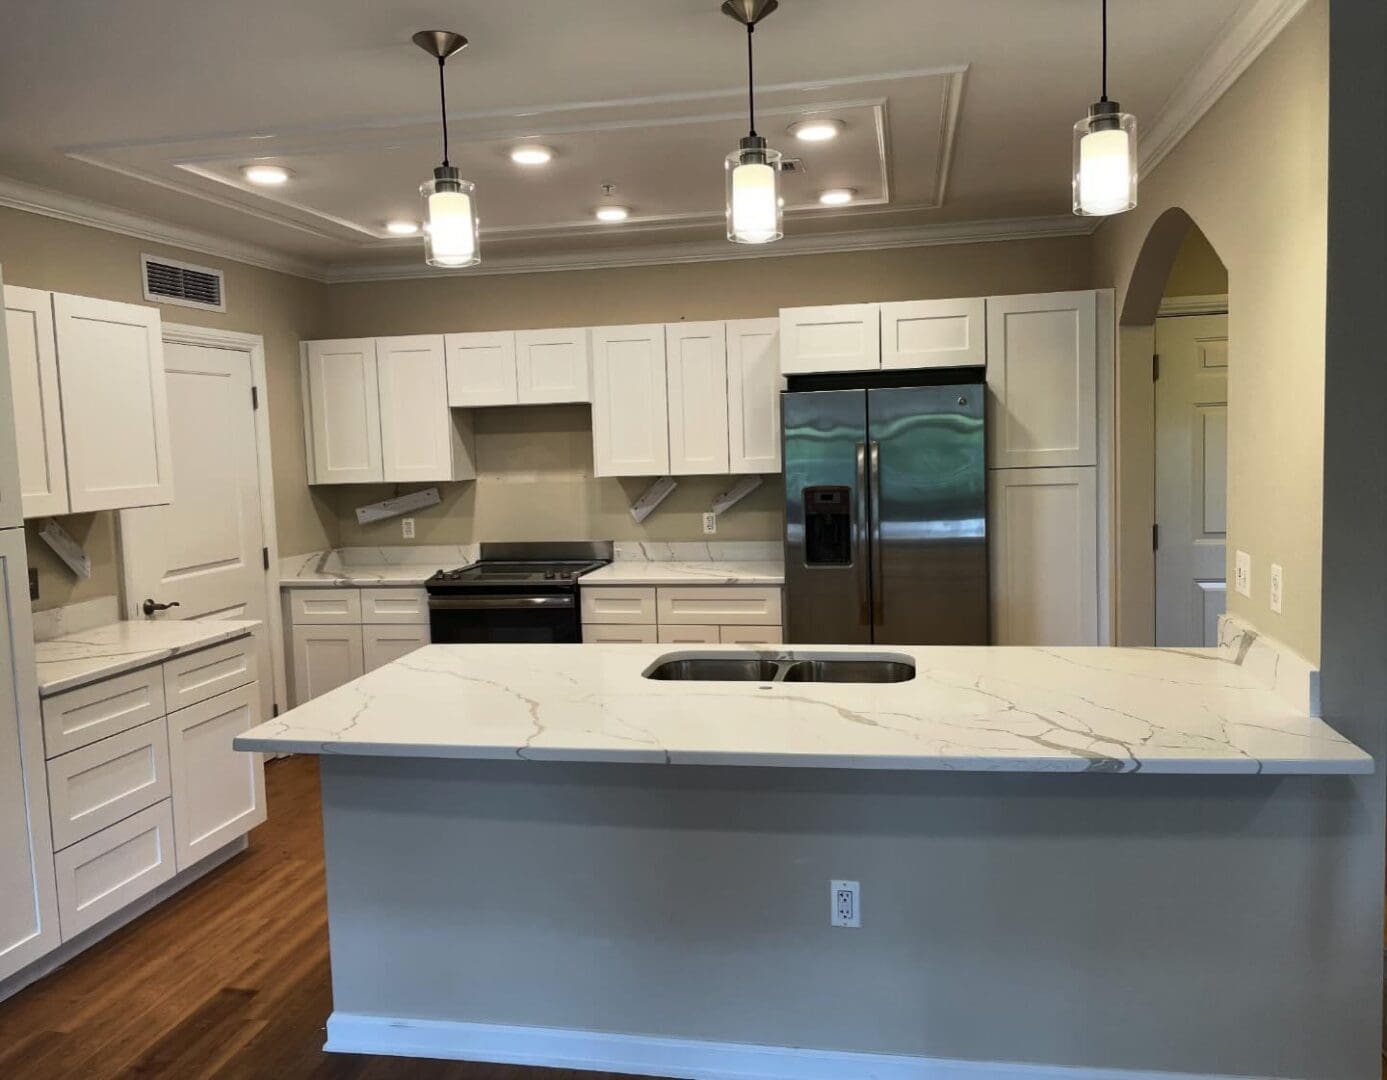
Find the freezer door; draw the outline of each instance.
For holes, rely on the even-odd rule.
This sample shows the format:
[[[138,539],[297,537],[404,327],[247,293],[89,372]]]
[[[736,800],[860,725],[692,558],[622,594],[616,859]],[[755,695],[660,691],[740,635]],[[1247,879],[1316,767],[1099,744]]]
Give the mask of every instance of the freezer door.
[[[868,461],[873,598],[874,641],[879,644],[988,645],[989,627],[984,406],[984,386],[971,384],[868,390],[869,438]]]
[[[867,499],[866,392],[861,390],[783,393],[784,469],[786,489],[785,540],[785,642],[790,643],[867,643],[871,642],[870,587],[867,547]]]

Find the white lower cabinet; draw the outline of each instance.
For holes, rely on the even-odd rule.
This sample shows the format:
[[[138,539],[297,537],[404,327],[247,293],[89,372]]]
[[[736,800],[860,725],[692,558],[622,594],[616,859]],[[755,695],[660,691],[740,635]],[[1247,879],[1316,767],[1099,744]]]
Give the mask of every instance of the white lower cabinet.
[[[745,645],[758,644],[779,644],[783,642],[783,634],[781,626],[753,626],[738,625],[719,627],[719,641],[723,644]]]
[[[153,720],[50,760],[47,767],[54,846],[60,850],[166,797],[171,793],[168,740],[163,720]]]
[[[720,643],[720,628],[715,625],[668,625],[660,624],[657,629],[657,642],[674,644],[687,643]]]
[[[364,672],[362,627],[358,625],[300,625],[292,627],[293,676],[296,706],[361,676]]]
[[[582,640],[586,643],[743,644],[773,644],[782,642],[782,607],[780,587],[695,585],[691,586],[594,586],[581,588]]]
[[[582,639],[584,643],[616,644],[637,643],[655,643],[658,639],[657,627],[653,624],[585,624],[582,628]]]
[[[363,667],[365,671],[371,671],[410,653],[430,643],[430,634],[428,625],[368,625],[362,627],[363,647]]]
[[[301,704],[430,643],[430,634],[427,592],[422,587],[386,587],[298,588],[286,592],[285,608],[288,616],[294,705]]]
[[[171,803],[167,798],[58,852],[54,858],[62,938],[66,942],[173,877],[176,873],[173,815]]]

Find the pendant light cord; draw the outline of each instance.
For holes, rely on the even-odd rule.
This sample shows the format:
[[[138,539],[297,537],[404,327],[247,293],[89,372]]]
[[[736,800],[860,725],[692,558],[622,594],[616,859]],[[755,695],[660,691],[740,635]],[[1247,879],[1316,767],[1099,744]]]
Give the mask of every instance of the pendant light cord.
[[[443,159],[442,164],[445,168],[450,166],[449,155],[449,146],[446,107],[446,92],[444,74],[445,58],[438,57],[439,75],[440,101],[442,124],[443,146]]]
[[[1108,61],[1108,33],[1107,0],[1101,0],[1102,22],[1102,73],[1101,102],[1108,102],[1107,87]]]
[[[748,89],[750,130],[749,135],[753,137],[757,136],[755,125],[754,96],[754,72],[753,49],[753,37],[755,26],[752,22],[747,24]]]

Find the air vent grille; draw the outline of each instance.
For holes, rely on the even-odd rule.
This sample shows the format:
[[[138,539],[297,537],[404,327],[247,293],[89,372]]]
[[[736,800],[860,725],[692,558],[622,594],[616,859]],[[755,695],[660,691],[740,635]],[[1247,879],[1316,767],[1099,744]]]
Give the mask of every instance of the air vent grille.
[[[152,302],[169,303],[217,311],[225,311],[222,271],[145,255],[142,259],[145,299]]]

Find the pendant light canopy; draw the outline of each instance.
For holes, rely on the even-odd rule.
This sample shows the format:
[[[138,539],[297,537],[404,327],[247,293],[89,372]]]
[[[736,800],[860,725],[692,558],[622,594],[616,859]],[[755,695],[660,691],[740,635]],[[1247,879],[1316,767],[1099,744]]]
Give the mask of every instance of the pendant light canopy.
[[[429,265],[448,268],[459,268],[477,264],[480,260],[475,188],[471,182],[461,179],[459,170],[450,164],[449,155],[444,68],[447,58],[468,46],[466,37],[451,31],[419,31],[412,38],[414,43],[438,60],[443,146],[443,163],[434,169],[432,178],[421,185],[426,261]]]
[[[1085,216],[1104,216],[1124,212],[1136,207],[1138,178],[1136,121],[1133,115],[1122,112],[1119,104],[1107,97],[1107,0],[1100,0],[1102,7],[1102,86],[1100,100],[1092,105],[1087,116],[1075,125],[1073,140],[1073,212]]]
[[[758,22],[778,7],[778,0],[723,0],[722,11],[746,27],[747,36],[749,132],[725,161],[727,224],[727,238],[735,243],[760,244],[776,241],[783,236],[783,208],[780,193],[780,153],[768,147],[766,139],[757,134],[755,127],[754,90],[753,35]]]

